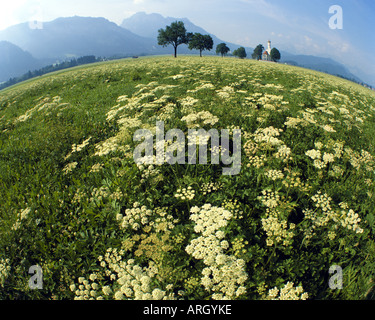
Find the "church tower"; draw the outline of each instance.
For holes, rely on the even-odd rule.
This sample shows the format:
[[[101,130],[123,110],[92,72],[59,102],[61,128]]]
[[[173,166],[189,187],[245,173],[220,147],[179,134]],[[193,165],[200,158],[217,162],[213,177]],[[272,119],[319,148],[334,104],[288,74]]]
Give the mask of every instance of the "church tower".
[[[271,42],[269,39],[268,44],[268,46],[267,51],[270,56],[271,52]]]

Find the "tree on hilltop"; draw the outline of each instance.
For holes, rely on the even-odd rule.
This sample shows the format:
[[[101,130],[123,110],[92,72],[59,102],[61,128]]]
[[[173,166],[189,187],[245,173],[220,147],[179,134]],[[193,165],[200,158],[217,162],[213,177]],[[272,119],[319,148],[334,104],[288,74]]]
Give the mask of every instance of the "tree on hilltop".
[[[259,44],[254,50],[253,55],[252,53],[252,58],[257,60],[261,60],[262,59],[262,55],[264,50],[264,46],[261,44]]]
[[[279,61],[281,59],[281,55],[278,49],[276,48],[272,48],[270,55],[271,56],[271,60],[275,62]]]
[[[189,43],[189,49],[191,50],[195,49],[200,51],[200,57],[202,57],[202,51],[206,50],[210,50],[209,51],[213,48],[213,40],[211,36],[209,35],[203,35],[199,33],[196,33],[192,35],[190,40]]]
[[[174,57],[177,58],[177,47],[182,44],[188,44],[192,36],[192,33],[187,33],[186,29],[182,21],[177,21],[168,26],[164,29],[158,29],[159,34],[157,40],[158,40],[158,44],[164,47],[171,45],[174,47]]]
[[[243,59],[247,57],[247,55],[246,51],[244,47],[241,47],[237,49],[233,52],[233,55],[239,57],[241,59]]]
[[[223,57],[230,51],[230,49],[225,43],[221,43],[217,45],[216,50],[216,54],[221,54],[222,58]]]

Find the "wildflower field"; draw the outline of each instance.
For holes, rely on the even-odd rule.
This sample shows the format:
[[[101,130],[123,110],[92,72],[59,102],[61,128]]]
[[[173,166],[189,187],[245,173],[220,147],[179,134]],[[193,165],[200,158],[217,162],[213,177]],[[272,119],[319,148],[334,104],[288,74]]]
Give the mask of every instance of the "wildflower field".
[[[375,273],[375,126],[375,93],[343,79],[304,69],[271,63],[227,58],[182,56],[177,59],[158,57],[107,62],[47,75],[0,92],[0,299],[157,299],[212,300],[231,299],[254,300],[277,299],[372,299]],[[136,164],[132,154],[138,143],[132,140],[137,129],[155,130],[156,121],[164,121],[166,131],[175,127],[186,133],[191,128],[241,130],[241,169],[238,175],[222,175],[223,166],[215,164]],[[43,288],[31,289],[29,268],[38,265],[43,271]],[[342,287],[332,288],[330,269],[333,265],[342,268]]]

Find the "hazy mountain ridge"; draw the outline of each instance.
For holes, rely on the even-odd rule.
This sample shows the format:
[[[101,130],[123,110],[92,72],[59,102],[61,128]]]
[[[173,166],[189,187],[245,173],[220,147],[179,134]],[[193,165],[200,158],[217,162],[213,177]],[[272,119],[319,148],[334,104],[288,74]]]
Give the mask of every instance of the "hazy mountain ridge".
[[[23,55],[17,54],[11,55],[12,62],[0,56],[0,82],[19,75],[26,72],[55,62],[87,55],[94,55],[98,57],[120,57],[136,55],[171,54],[171,47],[163,48],[157,44],[157,38],[158,30],[178,20],[183,21],[188,32],[197,32],[211,35],[214,41],[214,50],[204,52],[205,56],[215,54],[215,46],[222,42],[226,42],[232,52],[240,46],[220,39],[202,28],[196,25],[186,18],[164,17],[157,13],[149,14],[139,12],[123,21],[120,26],[104,18],[80,17],[59,18],[52,21],[43,23],[43,29],[31,29],[28,23],[24,23],[12,26],[0,32],[0,41],[7,41],[29,53]],[[300,66],[329,73],[334,75],[338,75],[361,82],[359,78],[348,71],[345,66],[331,59],[304,55],[296,55],[281,51],[282,57],[281,63],[287,61]],[[186,44],[178,47],[178,54],[198,53],[188,49]],[[254,48],[246,47],[247,54],[250,59]]]
[[[150,38],[157,39],[159,29],[171,24],[171,23],[176,21],[180,21],[184,22],[185,27],[188,32],[198,33],[205,34],[209,34],[212,38],[214,42],[214,49],[204,54],[216,54],[215,49],[217,44],[224,42],[229,46],[232,52],[233,51],[241,46],[240,45],[228,42],[218,38],[217,36],[207,31],[191,22],[188,18],[184,18],[164,17],[160,14],[157,13],[147,14],[144,12],[139,12],[128,18],[123,20],[121,27],[122,27],[140,36]],[[179,53],[192,53],[184,44],[179,47]],[[248,52],[252,52],[254,48],[245,48]]]
[[[281,55],[282,57],[281,62],[293,63],[293,61],[295,65],[323,72],[334,75],[338,75],[358,82],[363,82],[360,78],[350,72],[347,67],[331,58],[326,58],[309,55],[296,55],[286,52],[281,51]]]
[[[32,69],[41,67],[42,63],[36,59],[28,52],[23,50],[19,47],[7,41],[0,41],[0,82],[5,81],[12,77],[21,75]]]
[[[59,18],[50,22],[43,23],[43,29],[30,29],[28,23],[19,24],[0,32],[0,40],[7,40],[30,52],[36,58],[54,58],[60,59],[85,55],[108,56],[119,54],[134,54],[149,51],[149,40],[136,35],[129,31],[104,18],[76,17],[66,18]]]

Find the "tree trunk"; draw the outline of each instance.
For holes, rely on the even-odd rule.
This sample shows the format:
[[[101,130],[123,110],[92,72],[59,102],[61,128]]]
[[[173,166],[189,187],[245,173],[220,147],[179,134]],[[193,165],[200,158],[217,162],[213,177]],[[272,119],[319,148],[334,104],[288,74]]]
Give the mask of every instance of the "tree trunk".
[[[202,57],[202,50],[200,50],[200,57]]]
[[[177,55],[177,46],[174,46],[174,56],[176,59]]]

